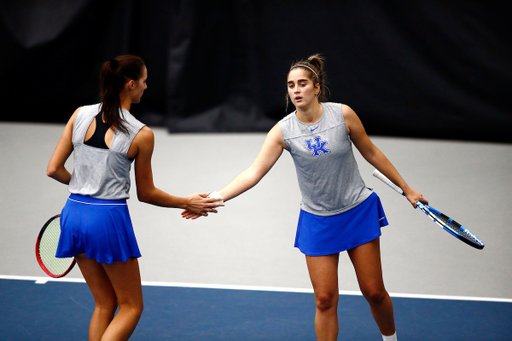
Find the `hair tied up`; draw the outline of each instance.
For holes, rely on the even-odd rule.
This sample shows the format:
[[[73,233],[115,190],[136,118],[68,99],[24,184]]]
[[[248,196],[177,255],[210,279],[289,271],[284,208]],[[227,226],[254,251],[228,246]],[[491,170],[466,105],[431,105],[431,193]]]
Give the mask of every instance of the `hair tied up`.
[[[117,69],[119,66],[119,62],[115,59],[113,58],[109,60],[110,64],[110,67],[112,71],[118,70]]]

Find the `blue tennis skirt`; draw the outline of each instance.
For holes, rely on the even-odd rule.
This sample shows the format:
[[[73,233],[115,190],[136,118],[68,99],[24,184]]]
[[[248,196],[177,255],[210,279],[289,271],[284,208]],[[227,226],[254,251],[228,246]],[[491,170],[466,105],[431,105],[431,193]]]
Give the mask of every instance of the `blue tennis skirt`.
[[[61,214],[61,233],[57,250],[56,257],[72,257],[83,252],[87,258],[95,259],[100,263],[112,263],[118,261],[124,262],[133,257],[137,258],[141,256],[135,236],[126,200],[104,200],[75,194],[71,194],[64,207]]]
[[[299,218],[295,242],[295,246],[304,254],[310,256],[320,256],[334,254],[351,249],[369,242],[381,236],[381,227],[388,225],[387,220],[380,199],[376,193],[372,193],[364,202],[346,212],[331,216],[318,216],[301,210]]]

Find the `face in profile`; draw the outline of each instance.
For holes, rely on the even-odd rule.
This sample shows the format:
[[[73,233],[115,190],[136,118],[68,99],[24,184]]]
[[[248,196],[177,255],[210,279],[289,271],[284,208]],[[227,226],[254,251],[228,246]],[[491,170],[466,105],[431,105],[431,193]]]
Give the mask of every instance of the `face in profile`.
[[[147,79],[147,69],[145,66],[143,70],[142,76],[139,80],[134,82],[135,84],[134,89],[133,87],[133,92],[130,93],[132,103],[139,103],[143,95],[144,91],[147,87],[146,81]]]

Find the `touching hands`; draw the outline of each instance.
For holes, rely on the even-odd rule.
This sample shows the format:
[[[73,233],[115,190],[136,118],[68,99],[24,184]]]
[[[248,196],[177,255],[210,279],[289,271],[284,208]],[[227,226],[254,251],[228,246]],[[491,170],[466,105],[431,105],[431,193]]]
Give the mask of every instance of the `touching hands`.
[[[185,209],[181,214],[183,218],[193,220],[198,218],[202,216],[208,216],[209,212],[213,213],[217,213],[216,207],[220,207],[225,205],[222,198],[218,192],[213,192],[211,193],[195,194],[188,197],[188,203]]]

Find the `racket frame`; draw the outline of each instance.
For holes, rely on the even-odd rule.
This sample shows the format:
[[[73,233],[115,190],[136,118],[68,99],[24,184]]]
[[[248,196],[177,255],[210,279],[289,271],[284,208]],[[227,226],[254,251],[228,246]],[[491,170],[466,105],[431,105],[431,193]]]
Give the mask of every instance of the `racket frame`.
[[[463,242],[477,249],[482,250],[485,245],[479,238],[466,228],[452,219],[442,213],[434,208],[430,206],[419,201],[416,202],[417,207],[421,209],[427,216],[446,231]],[[386,184],[400,194],[405,195],[402,189],[395,184],[379,171],[375,169],[372,176],[374,176]],[[442,216],[443,214],[449,221],[459,225],[460,229],[473,238],[475,240],[467,239],[464,235],[460,233],[455,230],[438,218],[438,216]]]
[[[76,263],[74,257],[69,267],[61,274],[55,274],[50,271],[45,265],[41,257],[39,252],[41,240],[47,228],[55,219],[60,218],[60,214],[57,214],[49,219],[43,226],[40,231],[38,235],[35,248],[36,258],[39,265],[45,273],[49,276],[53,278],[60,278],[66,275],[72,270]]]

